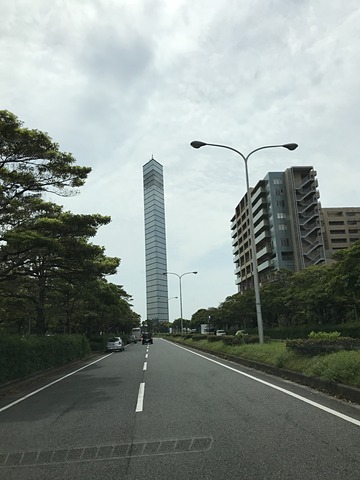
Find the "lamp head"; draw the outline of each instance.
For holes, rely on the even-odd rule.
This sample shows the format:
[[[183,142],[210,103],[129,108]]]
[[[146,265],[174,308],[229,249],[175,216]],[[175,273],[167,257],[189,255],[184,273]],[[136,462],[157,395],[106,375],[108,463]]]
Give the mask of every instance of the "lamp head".
[[[195,271],[191,273],[196,274],[199,272]]]
[[[207,144],[203,142],[199,141],[192,141],[190,144],[192,147],[197,149],[203,146],[206,146]]]
[[[298,146],[298,144],[294,143],[291,143],[282,145],[285,149],[286,148],[291,151],[295,150]]]

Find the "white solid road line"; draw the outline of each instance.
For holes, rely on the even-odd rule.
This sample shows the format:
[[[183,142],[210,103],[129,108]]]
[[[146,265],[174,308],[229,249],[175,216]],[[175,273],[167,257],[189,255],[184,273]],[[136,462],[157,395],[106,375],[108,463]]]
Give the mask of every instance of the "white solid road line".
[[[141,383],[139,389],[138,397],[135,412],[142,412],[143,410],[143,403],[144,397],[145,383]]]
[[[309,404],[330,414],[338,417],[350,423],[360,426],[360,421],[356,419],[336,411],[299,395],[283,388],[275,385],[271,383],[260,379],[256,377],[241,371],[215,360],[209,358],[203,355],[169,341],[166,342],[170,344],[207,360],[237,373],[258,382],[263,384],[269,387],[282,392],[299,400]],[[162,340],[166,341],[165,339]]]
[[[147,370],[147,362],[144,362],[143,371]]]
[[[114,355],[111,353],[107,355],[76,370],[50,383],[30,393],[9,404],[4,407],[0,408],[0,412],[4,411],[17,404],[36,394],[49,387],[59,382],[92,365],[106,358],[110,355]]]

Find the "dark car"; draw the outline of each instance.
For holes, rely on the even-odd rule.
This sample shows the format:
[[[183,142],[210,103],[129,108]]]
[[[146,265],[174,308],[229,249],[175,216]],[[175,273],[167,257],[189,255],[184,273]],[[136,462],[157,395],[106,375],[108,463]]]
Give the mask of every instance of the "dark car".
[[[143,333],[142,338],[142,342],[143,346],[145,344],[153,344],[153,341],[151,333]]]

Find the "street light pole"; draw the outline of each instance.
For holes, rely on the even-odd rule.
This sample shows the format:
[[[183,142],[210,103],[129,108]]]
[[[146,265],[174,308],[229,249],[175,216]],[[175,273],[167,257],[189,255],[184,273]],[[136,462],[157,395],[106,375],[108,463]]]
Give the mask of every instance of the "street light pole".
[[[163,275],[174,275],[178,277],[179,281],[179,287],[180,307],[180,311],[181,329],[181,334],[183,334],[183,316],[182,297],[182,285],[181,280],[184,275],[192,274],[196,274],[199,272],[195,271],[191,271],[193,272],[186,272],[180,275],[176,273],[172,272],[163,272]]]
[[[178,299],[178,297],[176,296],[172,296],[174,297],[169,297],[168,300],[168,313],[170,309],[170,300],[173,299]],[[169,318],[168,319],[170,323],[170,312],[169,314]]]
[[[252,151],[246,156],[239,151],[227,145],[207,143],[199,141],[194,141],[189,144],[194,148],[198,149],[204,146],[211,146],[223,148],[231,150],[237,153],[243,158],[245,165],[246,184],[247,192],[247,198],[249,213],[249,222],[251,242],[252,261],[253,269],[253,278],[255,295],[255,299],[257,320],[259,340],[260,345],[264,343],[263,325],[262,316],[259,280],[256,255],[255,233],[254,231],[251,195],[249,182],[248,165],[248,160],[251,155],[259,150],[282,147],[292,151],[296,149],[298,145],[294,143],[279,145],[269,145],[260,147]]]

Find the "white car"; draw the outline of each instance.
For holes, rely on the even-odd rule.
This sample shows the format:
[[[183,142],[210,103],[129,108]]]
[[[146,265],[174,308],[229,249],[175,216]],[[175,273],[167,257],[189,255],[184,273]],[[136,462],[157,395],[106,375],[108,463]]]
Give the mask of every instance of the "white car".
[[[223,330],[219,329],[221,330],[216,330],[216,336],[221,336],[226,335],[226,334],[225,330]]]
[[[113,337],[107,340],[106,349],[107,352],[114,351],[124,351],[124,344],[121,338],[119,337]]]

